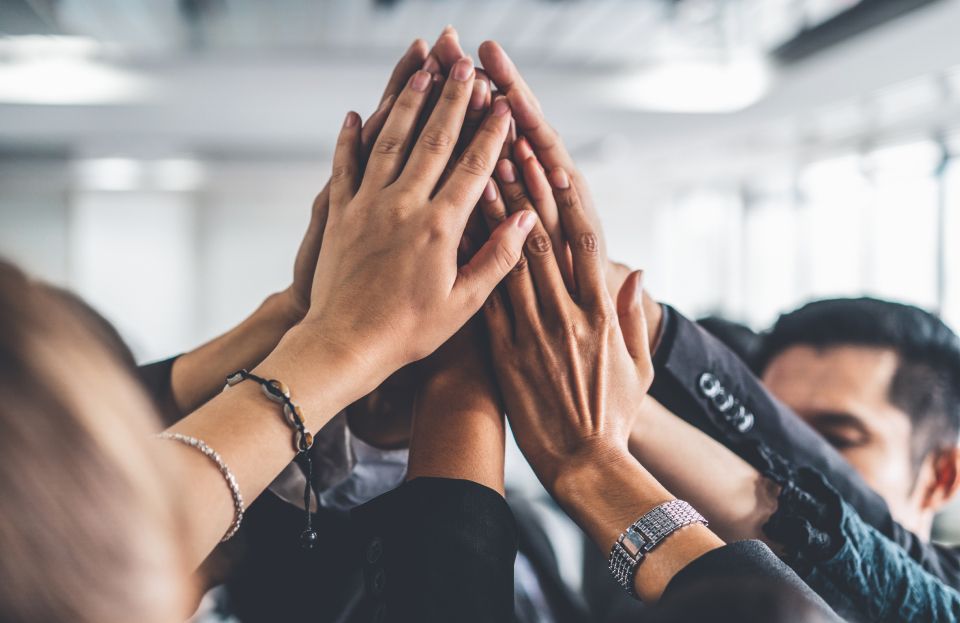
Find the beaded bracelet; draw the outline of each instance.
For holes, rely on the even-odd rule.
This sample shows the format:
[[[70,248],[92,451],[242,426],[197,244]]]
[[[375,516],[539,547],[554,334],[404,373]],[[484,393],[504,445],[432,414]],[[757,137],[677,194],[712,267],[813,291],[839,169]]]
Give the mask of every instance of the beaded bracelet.
[[[197,438],[177,433],[164,432],[157,435],[158,439],[172,440],[189,446],[199,451],[215,463],[223,476],[231,493],[234,504],[234,519],[228,530],[220,541],[225,542],[232,538],[238,531],[242,522],[245,508],[240,488],[233,474],[217,452],[212,449],[203,441]]]
[[[228,387],[232,387],[246,380],[250,380],[259,384],[267,398],[281,405],[284,418],[294,430],[293,445],[297,453],[295,460],[300,462],[305,472],[306,480],[304,491],[305,521],[306,527],[300,535],[301,546],[306,549],[313,549],[318,539],[317,532],[313,529],[311,509],[312,495],[312,459],[310,451],[314,442],[313,435],[306,429],[302,410],[291,400],[289,388],[280,380],[268,380],[242,369],[228,376],[226,382]]]

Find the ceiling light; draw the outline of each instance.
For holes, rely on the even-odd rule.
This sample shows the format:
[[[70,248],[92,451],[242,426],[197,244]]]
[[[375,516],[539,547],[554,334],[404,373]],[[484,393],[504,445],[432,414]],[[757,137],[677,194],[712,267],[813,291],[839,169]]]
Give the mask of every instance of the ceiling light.
[[[0,103],[50,105],[54,104],[79,105],[121,103],[139,100],[148,95],[150,84],[143,78],[98,59],[107,48],[90,39],[78,37],[21,36],[0,38]]]
[[[731,113],[747,108],[761,99],[768,90],[770,82],[770,70],[761,59],[744,58],[728,62],[705,62],[693,61],[665,62],[643,70],[633,75],[619,79],[610,87],[608,95],[616,104],[629,108],[649,111],[679,113]]]

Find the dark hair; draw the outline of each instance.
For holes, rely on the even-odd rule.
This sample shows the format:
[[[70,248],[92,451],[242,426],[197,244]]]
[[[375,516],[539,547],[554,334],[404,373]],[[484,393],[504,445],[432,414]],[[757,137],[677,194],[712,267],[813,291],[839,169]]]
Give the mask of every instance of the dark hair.
[[[912,454],[916,468],[928,453],[956,444],[960,426],[960,338],[936,316],[915,306],[870,298],[817,300],[780,317],[774,326],[764,337],[757,369],[764,370],[776,355],[793,345],[807,345],[821,348],[844,345],[868,346],[895,350],[899,357],[899,365],[889,388],[889,401],[907,413],[913,422]]]
[[[752,370],[756,371],[756,364],[762,344],[762,336],[747,326],[718,316],[708,316],[698,320],[697,324],[720,341],[738,356]]]

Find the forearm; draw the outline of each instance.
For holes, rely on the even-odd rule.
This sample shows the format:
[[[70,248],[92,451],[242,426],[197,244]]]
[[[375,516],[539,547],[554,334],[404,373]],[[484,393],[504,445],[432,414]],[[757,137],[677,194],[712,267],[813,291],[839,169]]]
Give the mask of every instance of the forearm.
[[[219,454],[236,478],[246,505],[251,504],[295,456],[293,429],[287,424],[278,404],[268,399],[256,383],[247,380],[221,393],[168,430],[200,439]],[[275,351],[252,371],[266,378],[282,380],[290,389],[292,398],[302,409],[307,430],[315,432],[348,404],[372,389],[381,380],[350,355],[325,346],[313,335],[302,335],[310,331],[299,326],[286,335]],[[164,446],[171,455],[171,461],[182,467],[178,495],[190,517],[191,531],[189,545],[193,564],[199,564],[217,544],[232,523],[234,515],[233,500],[222,475],[208,458],[191,448],[165,441]]]
[[[188,414],[207,402],[222,389],[226,376],[240,368],[254,368],[273,350],[283,336],[301,318],[290,303],[287,291],[269,296],[260,307],[238,325],[224,334],[177,358],[171,372],[171,391],[173,399],[181,414]]]
[[[711,522],[711,527],[720,537],[729,542],[747,539],[764,539],[762,527],[776,510],[779,487],[738,456],[708,435],[676,416],[649,396],[642,404],[642,413],[636,420],[630,439],[630,451],[664,486],[696,507]]]
[[[418,395],[415,406],[408,472],[408,481],[420,477],[438,477],[473,481],[504,494],[504,453],[505,439],[503,411],[496,399],[492,382],[487,382],[478,388],[476,378],[469,379],[469,383],[463,382],[459,375],[441,372],[428,380]]]
[[[557,500],[603,552],[608,553],[623,531],[641,516],[660,504],[675,498],[639,463],[626,453],[613,451],[572,459],[564,468],[551,490]],[[634,587],[637,594],[642,600],[650,602],[658,599],[674,576],[691,562],[706,553],[724,545],[723,541],[703,525],[695,524],[678,530],[650,552],[637,568]]]

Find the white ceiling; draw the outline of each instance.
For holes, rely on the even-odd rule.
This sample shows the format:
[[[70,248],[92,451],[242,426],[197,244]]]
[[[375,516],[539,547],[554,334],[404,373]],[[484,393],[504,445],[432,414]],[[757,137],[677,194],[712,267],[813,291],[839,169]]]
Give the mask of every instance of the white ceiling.
[[[60,0],[58,12],[50,18],[61,32],[118,44],[98,53],[105,61],[144,80],[152,89],[143,101],[118,105],[46,106],[0,104],[0,147],[11,149],[50,147],[86,154],[155,157],[194,155],[201,158],[316,158],[326,154],[346,109],[370,112],[394,60],[416,36],[432,39],[447,22],[456,25],[469,52],[486,38],[497,38],[514,55],[556,125],[584,159],[628,156],[647,173],[665,179],[718,176],[835,147],[955,126],[960,119],[957,101],[939,97],[942,90],[960,91],[960,71],[951,88],[947,71],[960,66],[960,0],[943,0],[801,63],[776,70],[768,94],[755,105],[736,113],[697,115],[641,112],[608,95],[614,86],[644,65],[679,58],[724,54],[751,43],[758,49],[771,45],[776,19],[757,29],[764,7],[791,1],[743,2],[741,11],[713,12],[716,2],[688,2],[675,14],[667,1],[602,0],[570,2],[483,0],[409,0],[390,10],[375,10],[369,1],[231,0],[211,3],[223,7],[195,28],[187,27],[172,2],[142,0]],[[905,83],[906,96],[890,88]],[[911,100],[910,90],[927,95]]]

